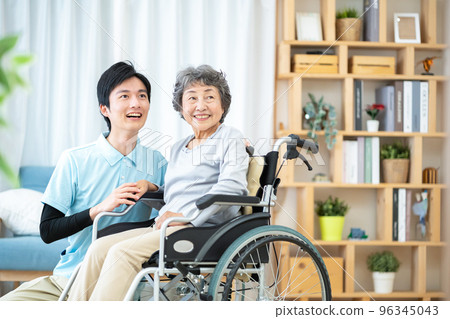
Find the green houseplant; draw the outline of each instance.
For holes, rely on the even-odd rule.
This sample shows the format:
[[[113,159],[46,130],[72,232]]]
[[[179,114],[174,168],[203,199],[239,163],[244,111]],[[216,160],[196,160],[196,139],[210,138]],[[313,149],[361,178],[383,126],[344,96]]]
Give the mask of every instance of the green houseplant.
[[[32,55],[21,55],[15,54],[11,55],[10,53],[16,45],[19,37],[16,35],[11,35],[0,38],[0,129],[7,127],[7,123],[3,115],[3,109],[6,99],[13,94],[14,90],[18,87],[26,87],[27,85],[25,80],[20,75],[20,69],[24,66],[30,63],[32,59]],[[10,181],[13,186],[18,186],[18,178],[4,157],[0,152],[0,172]]]
[[[315,211],[319,217],[319,222],[321,231],[322,239],[329,241],[336,241],[341,240],[344,223],[345,216],[349,209],[348,204],[344,201],[337,198],[330,196],[324,201],[319,200],[315,202]]]
[[[395,277],[395,272],[399,270],[400,263],[393,253],[389,251],[384,251],[382,252],[376,252],[368,256],[367,263],[368,269],[372,272],[373,276],[374,284],[374,288],[376,293],[391,293],[393,290],[393,285]]]
[[[382,145],[380,153],[380,158],[382,161],[382,166],[383,178],[385,183],[406,183],[408,178],[409,166],[410,150],[408,145],[399,142],[395,142],[391,144]]]
[[[323,101],[323,95],[318,101],[312,93],[307,93],[310,99],[303,108],[306,124],[309,128],[308,136],[312,139],[317,142],[318,137],[316,132],[320,130],[324,130],[326,144],[328,149],[332,149],[336,141],[337,130],[336,127],[336,112],[334,107],[330,104]]]
[[[343,41],[359,41],[361,32],[361,19],[358,19],[359,15],[356,9],[352,8],[346,8],[336,12],[336,39]]]

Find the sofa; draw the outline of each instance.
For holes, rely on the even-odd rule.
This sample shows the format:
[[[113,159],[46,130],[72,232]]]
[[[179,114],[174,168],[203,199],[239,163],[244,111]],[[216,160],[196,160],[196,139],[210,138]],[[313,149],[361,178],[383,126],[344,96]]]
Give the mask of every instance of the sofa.
[[[50,244],[45,244],[39,236],[39,222],[43,205],[40,200],[55,167],[31,166],[21,167],[19,175],[21,186],[17,189],[13,189],[0,193],[0,282],[9,281],[14,282],[14,287],[18,286],[19,282],[28,281],[38,277],[51,274],[59,260],[61,252],[69,245],[67,239],[59,240]]]

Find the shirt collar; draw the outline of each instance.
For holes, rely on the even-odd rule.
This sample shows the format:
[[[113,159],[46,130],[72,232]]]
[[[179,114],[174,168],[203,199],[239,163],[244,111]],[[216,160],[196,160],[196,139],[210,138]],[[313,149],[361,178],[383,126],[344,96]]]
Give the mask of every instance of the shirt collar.
[[[105,132],[101,134],[97,140],[97,144],[101,151],[101,153],[110,165],[113,166],[125,157],[132,161],[136,166],[136,156],[137,150],[140,148],[139,139],[138,137],[137,143],[134,149],[126,156],[124,156],[109,143],[106,139],[110,132]]]

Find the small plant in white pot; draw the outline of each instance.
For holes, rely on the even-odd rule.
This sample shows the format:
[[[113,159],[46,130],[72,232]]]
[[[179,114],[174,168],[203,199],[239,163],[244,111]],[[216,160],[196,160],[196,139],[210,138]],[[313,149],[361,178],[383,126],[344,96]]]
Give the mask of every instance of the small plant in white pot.
[[[400,265],[400,263],[391,251],[375,252],[367,257],[367,265],[373,276],[375,293],[385,294],[392,293],[395,275]]]

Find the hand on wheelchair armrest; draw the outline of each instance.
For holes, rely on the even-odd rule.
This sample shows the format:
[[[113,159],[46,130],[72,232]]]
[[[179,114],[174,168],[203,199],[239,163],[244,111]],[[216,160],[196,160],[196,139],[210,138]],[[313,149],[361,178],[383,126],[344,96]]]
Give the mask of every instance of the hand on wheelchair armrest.
[[[156,191],[150,191],[145,193],[137,202],[142,202],[147,205],[158,210],[165,204],[163,198],[165,193],[161,190]],[[94,218],[93,225],[93,240],[97,239],[98,229],[98,224],[100,219],[105,216],[117,217],[125,215],[132,210],[134,205],[127,205],[125,209],[121,211],[104,211],[100,213]]]

